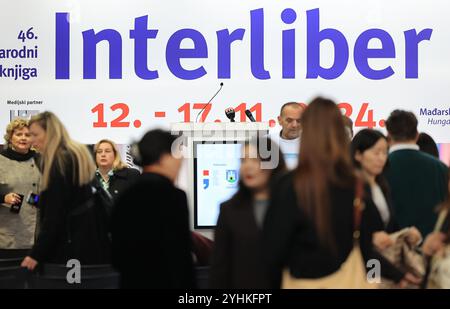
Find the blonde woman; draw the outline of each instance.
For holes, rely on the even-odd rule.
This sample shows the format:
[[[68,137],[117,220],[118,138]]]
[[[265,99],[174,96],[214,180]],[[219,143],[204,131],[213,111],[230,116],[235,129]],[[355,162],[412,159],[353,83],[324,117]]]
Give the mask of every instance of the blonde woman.
[[[5,148],[0,155],[0,250],[7,249],[30,249],[34,242],[37,218],[37,211],[35,207],[27,203],[25,198],[30,192],[38,194],[39,183],[40,179],[40,173],[36,163],[36,152],[31,149],[31,140],[28,125],[28,120],[17,118],[9,123],[6,129],[5,138]]]
[[[94,146],[95,158],[97,167],[96,176],[103,188],[110,193],[113,198],[115,199],[131,184],[137,179],[140,174],[138,170],[132,168],[128,168],[126,164],[122,160],[116,144],[112,141],[107,139],[102,139]]]
[[[92,188],[91,183],[95,176],[95,165],[92,157],[87,147],[72,140],[60,120],[52,112],[44,112],[31,118],[30,123],[30,130],[34,147],[42,154],[42,176],[41,187],[42,191],[39,202],[41,225],[39,236],[28,257],[22,262],[22,266],[32,270],[40,263],[53,263],[66,264],[68,260],[73,258],[77,259],[83,264],[94,264],[104,262],[106,252],[102,252],[89,233],[95,229],[95,220],[88,220],[83,216],[79,216],[67,224],[68,220],[74,209],[79,209],[79,205],[84,205],[92,196]]]

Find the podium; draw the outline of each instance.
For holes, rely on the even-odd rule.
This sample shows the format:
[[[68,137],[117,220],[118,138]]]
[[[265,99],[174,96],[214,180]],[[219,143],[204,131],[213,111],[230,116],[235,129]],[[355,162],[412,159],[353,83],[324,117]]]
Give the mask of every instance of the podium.
[[[236,190],[238,183],[240,159],[242,152],[242,146],[246,141],[259,136],[266,136],[269,132],[269,122],[243,122],[215,123],[171,123],[171,134],[181,136],[178,141],[183,147],[183,163],[177,181],[177,186],[185,191],[187,195],[190,214],[190,227],[210,238],[218,216],[220,203],[232,196]]]

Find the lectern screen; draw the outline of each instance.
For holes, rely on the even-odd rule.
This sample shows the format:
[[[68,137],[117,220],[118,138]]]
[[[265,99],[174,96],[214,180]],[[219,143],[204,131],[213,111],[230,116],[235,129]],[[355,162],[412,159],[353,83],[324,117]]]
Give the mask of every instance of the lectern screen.
[[[194,224],[195,228],[213,228],[216,224],[219,213],[221,203],[227,200],[237,191],[239,178],[239,170],[243,143],[235,141],[225,141],[204,142],[194,142]]]

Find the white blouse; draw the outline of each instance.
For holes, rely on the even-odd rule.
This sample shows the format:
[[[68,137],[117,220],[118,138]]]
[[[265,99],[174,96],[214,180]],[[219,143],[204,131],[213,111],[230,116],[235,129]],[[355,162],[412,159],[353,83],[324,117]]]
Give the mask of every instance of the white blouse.
[[[384,195],[381,189],[378,184],[373,184],[375,185],[371,185],[372,198],[374,203],[376,206],[381,216],[383,222],[386,227],[388,223],[390,218],[390,213],[388,205]]]

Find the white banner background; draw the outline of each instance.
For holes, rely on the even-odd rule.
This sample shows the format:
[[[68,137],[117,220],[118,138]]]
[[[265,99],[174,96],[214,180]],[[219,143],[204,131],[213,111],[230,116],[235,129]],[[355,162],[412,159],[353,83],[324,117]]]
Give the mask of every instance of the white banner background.
[[[368,108],[373,110],[373,119],[379,129],[379,121],[386,118],[393,109],[398,108],[414,111],[419,119],[419,129],[430,134],[440,143],[450,143],[449,126],[427,124],[429,116],[419,116],[420,108],[449,110],[450,68],[450,2],[445,0],[421,1],[417,0],[375,1],[344,0],[338,1],[245,1],[239,0],[217,1],[198,0],[180,1],[68,1],[64,0],[16,1],[1,0],[0,21],[0,49],[17,49],[38,46],[38,59],[0,59],[0,65],[7,67],[37,67],[38,77],[25,80],[0,76],[0,128],[4,128],[10,120],[11,110],[52,110],[62,119],[74,138],[85,143],[93,143],[102,138],[110,138],[119,143],[127,143],[139,137],[147,129],[185,120],[185,113],[177,110],[186,103],[190,103],[190,121],[194,121],[198,110],[192,110],[194,103],[205,103],[218,88],[220,81],[224,82],[223,90],[214,100],[206,121],[225,120],[224,109],[246,103],[247,109],[262,102],[262,121],[275,120],[283,103],[290,101],[307,102],[316,95],[328,96],[339,102],[349,102],[353,108],[351,118],[355,121],[363,103],[369,103]],[[349,60],[345,72],[334,80],[306,79],[307,43],[306,10],[320,9],[320,29],[335,28],[344,34],[349,46]],[[392,66],[395,74],[383,80],[370,80],[359,74],[353,59],[353,49],[359,34],[371,28],[379,28],[389,32],[395,44],[396,54],[395,59],[370,59],[369,63],[374,70]],[[182,28],[190,28],[201,32],[207,42],[208,58],[184,59],[180,62],[187,70],[203,66],[208,74],[196,80],[183,80],[173,75],[166,62],[166,46],[171,35]],[[109,62],[108,43],[102,42],[97,45],[97,79],[83,79],[83,31],[93,29],[95,33],[105,29],[115,29],[122,36],[122,79],[109,79]],[[135,18],[148,15],[148,29],[158,29],[157,38],[148,40],[148,69],[158,70],[159,79],[143,80],[137,76],[134,69],[134,42],[129,32],[134,26]],[[70,80],[55,79],[55,16],[57,12],[70,12]],[[259,80],[252,75],[250,57],[250,10],[264,9],[264,64],[271,76],[269,80]],[[217,31],[228,28],[230,32],[239,28],[245,29],[243,40],[234,42],[231,48],[231,79],[218,79]],[[418,32],[427,28],[434,29],[430,40],[419,43],[418,79],[405,79],[405,44],[404,31],[414,29]],[[282,30],[296,29],[296,79],[282,79]],[[129,115],[123,120],[130,122],[129,127],[112,128],[110,122],[120,115],[120,110],[111,111],[109,107],[119,102],[129,105]],[[321,65],[326,68],[332,65],[334,57],[333,47],[329,40],[321,43]],[[98,114],[90,111],[100,103],[104,104],[106,128],[97,128],[92,125],[98,121]],[[280,17],[285,8],[293,8],[297,14],[297,20],[291,25],[284,24]],[[20,31],[26,31],[31,27],[38,38],[23,42],[17,38]],[[7,104],[8,100],[40,100],[43,104],[23,106]],[[185,48],[193,48],[192,40],[186,39],[180,45]],[[379,40],[372,40],[368,47],[381,48]],[[165,118],[155,117],[155,112],[165,112]],[[450,115],[432,117],[450,121]],[[134,120],[138,120],[143,124],[136,129]]]

